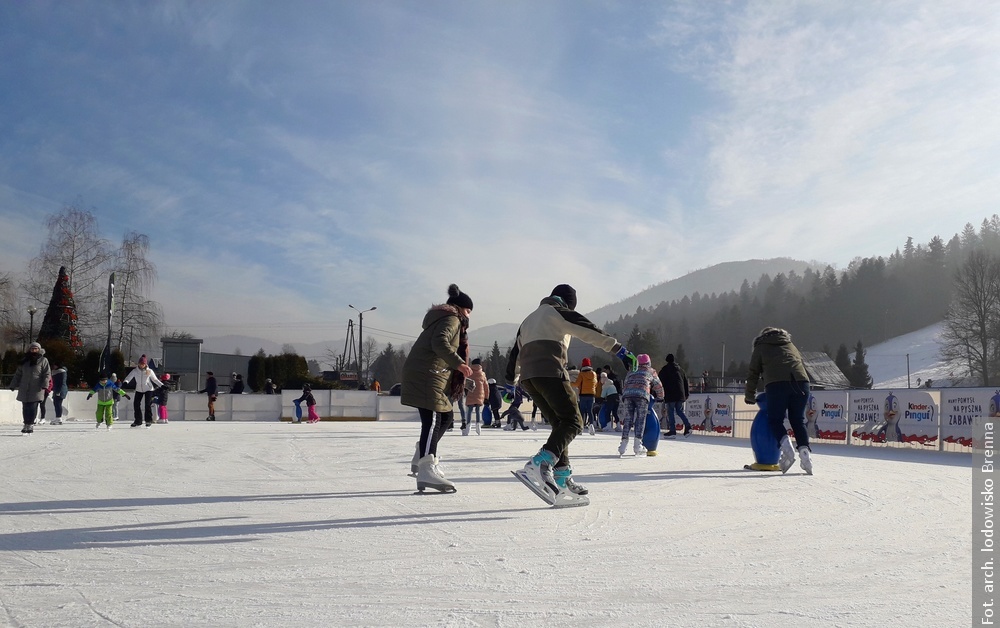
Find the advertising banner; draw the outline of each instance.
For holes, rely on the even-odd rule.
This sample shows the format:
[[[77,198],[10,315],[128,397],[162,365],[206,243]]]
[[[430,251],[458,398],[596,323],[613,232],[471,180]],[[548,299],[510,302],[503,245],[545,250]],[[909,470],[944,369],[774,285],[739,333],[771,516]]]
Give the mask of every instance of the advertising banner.
[[[939,409],[930,394],[921,390],[903,389],[897,391],[893,390],[851,391],[849,398],[849,419],[852,424],[863,424],[852,430],[852,437],[864,441],[879,443],[895,442],[931,445],[937,443],[939,427]]]
[[[973,443],[973,426],[976,418],[1000,417],[1000,390],[985,388],[978,389],[941,389],[941,434],[943,442],[971,447]]]
[[[692,394],[686,402],[685,410],[694,431],[727,435],[733,435],[733,411],[734,401],[732,396],[724,393],[708,393],[706,394]]]
[[[806,428],[811,438],[841,441],[846,441],[848,430],[847,413],[848,395],[847,391],[812,391],[806,407]]]

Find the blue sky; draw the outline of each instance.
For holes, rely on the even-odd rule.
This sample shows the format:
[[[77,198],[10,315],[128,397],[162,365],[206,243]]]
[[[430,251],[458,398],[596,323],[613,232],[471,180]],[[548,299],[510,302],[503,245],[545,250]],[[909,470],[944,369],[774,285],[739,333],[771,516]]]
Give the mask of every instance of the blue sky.
[[[1000,5],[974,0],[910,2],[318,2],[35,2],[0,2],[0,271],[19,272],[42,245],[44,218],[78,197],[97,214],[104,235],[117,242],[128,229],[148,234],[160,277],[152,297],[163,304],[168,326],[206,337],[235,333],[293,342],[340,338],[354,306],[379,308],[365,318],[365,332],[395,343],[416,335],[426,307],[445,300],[447,284],[455,282],[475,300],[472,327],[521,320],[558,282],[576,285],[582,312],[623,299],[646,287],[722,261],[782,256],[846,265],[854,256],[888,255],[910,235],[918,242],[953,234],[997,211],[1000,194]]]

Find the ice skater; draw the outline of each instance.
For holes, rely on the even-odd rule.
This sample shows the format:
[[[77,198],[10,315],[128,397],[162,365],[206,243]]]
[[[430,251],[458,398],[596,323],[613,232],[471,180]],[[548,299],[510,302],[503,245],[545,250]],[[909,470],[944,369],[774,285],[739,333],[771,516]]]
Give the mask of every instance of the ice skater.
[[[615,354],[621,359],[635,359],[624,346],[575,310],[577,299],[576,290],[565,283],[557,286],[520,325],[507,365],[506,378],[509,385],[514,386],[519,382],[551,424],[552,430],[545,444],[515,475],[541,498],[553,506],[580,506],[589,504],[588,490],[573,480],[568,450],[571,443],[583,430],[583,420],[565,366],[568,362],[567,353],[571,337],[575,337],[597,348]]]
[[[306,403],[308,416],[307,423],[316,423],[320,421],[320,418],[316,410],[316,401],[312,393],[311,385],[307,384],[304,384],[302,389],[303,393],[302,396],[294,401],[300,403],[304,401]]]
[[[613,380],[608,376],[607,372],[601,372],[601,396],[603,400],[602,409],[602,413],[606,418],[606,422],[603,429],[604,432],[610,432],[618,429],[617,424],[618,410],[620,402],[620,396],[617,388]]]
[[[475,385],[466,393],[465,402],[467,417],[467,421],[462,431],[463,436],[467,436],[473,427],[473,414],[475,414],[475,421],[474,428],[477,435],[481,435],[481,412],[488,395],[488,381],[479,358],[474,358],[471,363],[472,375],[467,379]]]
[[[574,386],[579,392],[578,401],[579,408],[585,425],[590,435],[596,435],[597,417],[594,411],[598,380],[589,358],[583,358],[580,369],[575,379]]]
[[[691,425],[684,411],[684,405],[689,396],[689,381],[683,369],[676,363],[674,354],[666,354],[666,363],[658,374],[664,390],[664,405],[668,423],[668,430],[662,435],[666,438],[671,439],[676,438],[676,425],[675,414],[680,418],[684,426],[683,436],[688,437],[691,433]]]
[[[218,388],[218,384],[213,372],[211,371],[206,371],[206,380],[205,387],[197,392],[207,394],[208,401],[207,405],[209,415],[206,419],[206,421],[215,421],[215,401],[217,400]]]
[[[467,331],[473,306],[473,300],[454,284],[448,286],[448,299],[445,304],[432,306],[424,316],[421,333],[414,343],[404,363],[400,403],[418,409],[421,422],[420,435],[411,465],[411,474],[415,474],[418,492],[429,488],[442,492],[456,492],[455,484],[445,477],[439,466],[438,445],[444,433],[453,426],[453,400],[463,392],[465,379],[472,375],[472,368],[467,364],[469,347]]]
[[[507,417],[507,423],[503,429],[509,431],[515,431],[519,426],[523,432],[529,429],[525,423],[523,415],[520,409],[524,397],[523,390],[520,386],[516,386],[514,394],[511,403],[507,410],[500,415],[498,421],[503,418]]]
[[[135,394],[133,402],[134,415],[131,427],[141,427],[144,419],[147,428],[153,424],[152,407],[152,398],[154,391],[163,385],[154,372],[148,365],[147,358],[144,353],[139,359],[136,367],[122,380],[121,386],[131,381],[135,381]]]
[[[97,406],[95,415],[97,420],[96,427],[99,428],[103,425],[106,425],[106,429],[110,430],[115,420],[112,409],[118,397],[123,396],[129,398],[127,394],[121,391],[117,385],[110,381],[108,376],[101,374],[98,382],[86,397],[87,401],[97,394]]]
[[[624,455],[627,448],[629,433],[634,429],[634,440],[633,451],[636,456],[645,456],[647,452],[642,442],[651,394],[657,400],[663,400],[663,387],[656,372],[651,366],[650,357],[646,354],[640,354],[637,358],[638,366],[637,370],[626,375],[623,384],[623,390],[621,394],[621,404],[623,416],[622,436],[618,450],[619,455]]]
[[[163,385],[156,391],[155,398],[155,402],[157,405],[157,424],[165,424],[169,423],[167,406],[170,389],[169,384],[171,377],[169,373],[165,373],[162,377]]]
[[[779,439],[780,455],[778,463],[782,472],[786,473],[795,461],[795,452],[791,445],[784,426],[786,413],[794,435],[802,469],[810,476],[813,471],[808,433],[805,427],[805,411],[810,392],[809,377],[798,349],[792,342],[790,333],[783,329],[765,326],[754,340],[745,389],[745,400],[748,405],[756,404],[756,394],[759,383],[763,385],[766,397],[768,419],[775,437]]]
[[[51,374],[52,382],[52,394],[55,417],[50,424],[54,425],[61,425],[64,410],[63,403],[68,393],[67,374],[66,368],[60,364],[53,363],[54,369]]]
[[[25,434],[32,434],[39,405],[48,387],[51,376],[51,368],[39,343],[33,342],[29,345],[27,353],[17,368],[10,385],[10,390],[17,390],[16,400],[22,403],[22,412],[23,426],[21,432]]]

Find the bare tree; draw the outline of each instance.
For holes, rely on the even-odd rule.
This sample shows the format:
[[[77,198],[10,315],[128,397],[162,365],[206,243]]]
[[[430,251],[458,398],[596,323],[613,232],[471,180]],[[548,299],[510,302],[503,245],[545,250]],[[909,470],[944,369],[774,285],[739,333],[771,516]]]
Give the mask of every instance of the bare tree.
[[[53,283],[61,267],[65,267],[73,290],[78,310],[80,330],[85,342],[96,337],[106,318],[100,316],[105,300],[105,289],[107,269],[113,257],[109,242],[100,237],[96,218],[93,213],[74,204],[65,206],[60,212],[49,217],[46,222],[48,237],[39,254],[29,262],[27,279],[22,287],[31,302],[40,307],[45,307],[48,303]]]
[[[363,366],[360,370],[363,372],[359,374],[359,378],[363,377],[366,381],[368,378],[368,371],[375,356],[378,350],[378,343],[373,337],[369,336],[362,343],[360,361]]]
[[[1000,259],[981,250],[972,252],[967,260],[958,270],[955,277],[955,296],[945,320],[942,354],[946,359],[965,363],[971,375],[980,379],[984,387],[992,384],[1000,359]]]
[[[145,350],[156,344],[162,324],[162,310],[159,304],[147,299],[147,295],[158,277],[155,265],[148,259],[149,239],[147,235],[129,231],[124,237],[122,243],[115,256],[114,264],[115,278],[115,297],[117,313],[119,319],[117,347],[121,352],[127,339],[130,346],[129,358],[131,359],[131,347],[137,344]]]

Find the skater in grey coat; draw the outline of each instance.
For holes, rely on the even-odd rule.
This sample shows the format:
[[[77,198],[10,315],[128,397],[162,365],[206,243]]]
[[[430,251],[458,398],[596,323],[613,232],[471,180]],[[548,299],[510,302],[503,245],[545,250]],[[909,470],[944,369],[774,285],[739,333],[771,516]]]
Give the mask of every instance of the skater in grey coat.
[[[10,386],[10,390],[17,390],[17,400],[22,403],[22,410],[23,424],[22,433],[32,433],[38,408],[44,398],[49,385],[51,370],[48,360],[44,356],[40,344],[33,341],[29,346],[27,354],[17,368]]]
[[[459,289],[457,285],[451,284],[448,289],[449,298],[445,304],[433,306],[424,317],[422,331],[407,356],[403,370],[401,404],[417,408],[421,421],[420,437],[411,466],[411,474],[416,474],[418,491],[430,488],[445,492],[455,491],[454,484],[445,477],[438,466],[437,445],[446,430],[453,428],[453,399],[462,392],[466,378],[473,374],[468,363],[468,346],[467,331],[473,303],[470,297]]]

